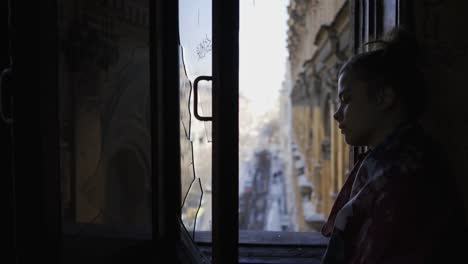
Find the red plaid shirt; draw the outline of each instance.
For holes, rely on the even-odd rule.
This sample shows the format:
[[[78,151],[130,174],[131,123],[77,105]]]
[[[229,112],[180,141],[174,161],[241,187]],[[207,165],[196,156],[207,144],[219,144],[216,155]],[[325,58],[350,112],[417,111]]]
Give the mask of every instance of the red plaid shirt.
[[[326,264],[333,263],[367,264],[384,263],[400,264],[411,263],[466,263],[464,262],[445,262],[461,254],[467,243],[458,238],[457,233],[466,234],[466,230],[462,207],[456,193],[456,186],[451,182],[443,162],[436,160],[438,152],[432,150],[433,144],[428,144],[429,139],[423,135],[422,130],[418,125],[407,124],[400,127],[381,144],[374,149],[368,151],[360,156],[339,194],[328,219],[322,230],[323,235],[331,238],[322,263]]]

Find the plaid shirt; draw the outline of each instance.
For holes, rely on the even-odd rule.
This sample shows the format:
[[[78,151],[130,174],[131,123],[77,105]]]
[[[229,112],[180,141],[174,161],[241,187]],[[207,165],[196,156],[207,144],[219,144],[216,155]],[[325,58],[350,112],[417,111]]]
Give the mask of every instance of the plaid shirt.
[[[406,124],[397,128],[382,144],[360,156],[339,194],[328,219],[322,230],[322,234],[331,238],[327,250],[322,260],[323,264],[348,263],[353,264],[396,263],[400,264],[411,263],[453,263],[445,261],[460,253],[466,244],[456,240],[455,234],[466,231],[462,207],[456,193],[455,185],[451,182],[443,162],[436,160],[438,152],[433,150],[434,146],[423,133],[420,125]],[[451,241],[457,244],[447,246]],[[449,250],[458,248],[455,253]]]

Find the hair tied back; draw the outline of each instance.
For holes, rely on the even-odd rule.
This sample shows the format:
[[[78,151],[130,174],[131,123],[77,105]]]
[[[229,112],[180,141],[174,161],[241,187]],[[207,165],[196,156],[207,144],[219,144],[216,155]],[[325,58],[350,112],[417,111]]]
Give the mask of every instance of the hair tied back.
[[[416,37],[407,30],[401,27],[397,27],[392,30],[385,35],[384,40],[386,44],[383,56],[387,59],[400,61],[404,61],[408,63],[416,63],[418,55],[418,46]]]

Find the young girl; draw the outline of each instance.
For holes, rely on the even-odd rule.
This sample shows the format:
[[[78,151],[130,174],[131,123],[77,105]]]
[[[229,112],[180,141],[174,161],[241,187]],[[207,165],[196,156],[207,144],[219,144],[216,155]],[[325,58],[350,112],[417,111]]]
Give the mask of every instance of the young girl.
[[[416,62],[417,46],[414,37],[402,28],[393,30],[384,40],[374,41],[380,48],[354,56],[342,68],[339,74],[338,93],[339,107],[334,116],[347,143],[354,146],[367,146],[368,150],[360,156],[338,196],[332,209],[328,220],[322,230],[322,234],[331,238],[327,250],[322,260],[323,264],[335,263],[372,264],[393,263],[398,264],[413,263],[466,263],[457,259],[462,254],[467,240],[463,208],[456,194],[456,187],[449,176],[439,152],[418,123],[425,106],[423,79]]]

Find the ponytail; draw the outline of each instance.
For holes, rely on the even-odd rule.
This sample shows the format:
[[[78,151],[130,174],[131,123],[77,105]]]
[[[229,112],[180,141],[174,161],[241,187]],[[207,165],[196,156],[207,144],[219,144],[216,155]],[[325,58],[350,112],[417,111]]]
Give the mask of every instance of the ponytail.
[[[376,90],[386,85],[391,86],[406,108],[408,113],[408,117],[415,119],[419,118],[425,108],[424,85],[423,77],[418,65],[419,57],[419,49],[417,41],[414,35],[404,28],[399,27],[393,29],[382,38],[365,43],[363,46],[372,49],[356,55],[344,64],[339,73],[341,75],[346,72],[353,74],[353,77],[373,85],[369,85],[369,94],[375,94]]]

